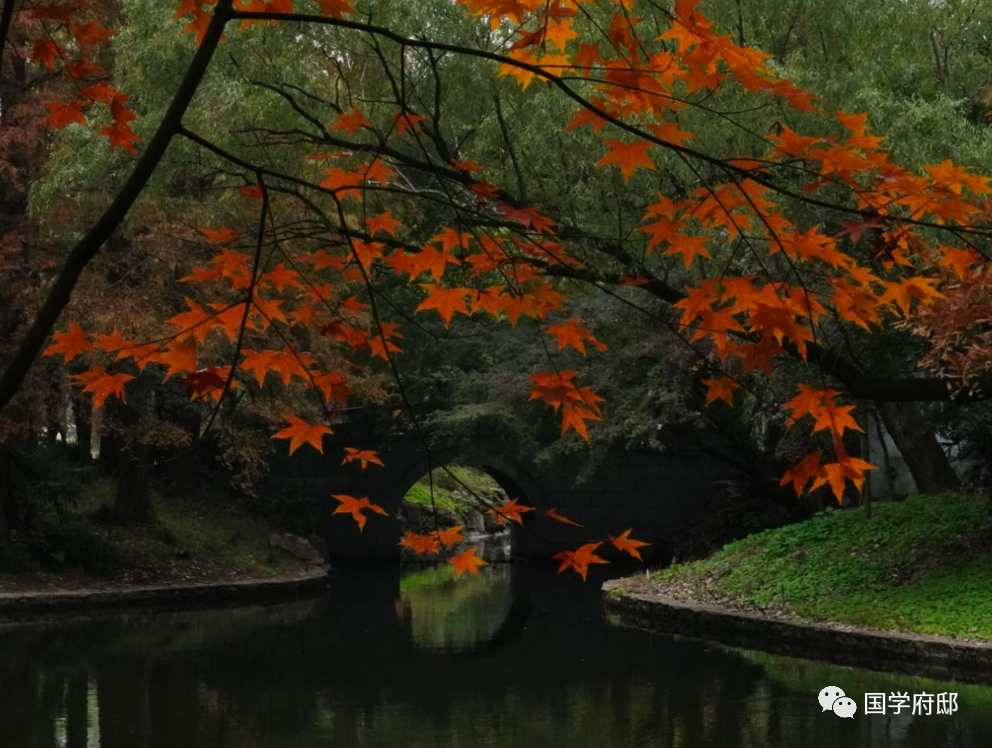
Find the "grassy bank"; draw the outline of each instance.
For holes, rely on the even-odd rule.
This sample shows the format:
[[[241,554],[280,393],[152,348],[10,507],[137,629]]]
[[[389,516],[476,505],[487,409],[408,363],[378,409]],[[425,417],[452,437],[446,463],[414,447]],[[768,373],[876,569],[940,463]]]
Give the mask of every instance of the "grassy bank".
[[[0,559],[0,591],[59,588],[108,587],[118,584],[179,583],[249,577],[271,577],[304,569],[304,564],[267,544],[271,527],[235,507],[216,506],[152,492],[158,522],[152,525],[116,523],[110,510],[114,488],[110,481],[99,479],[86,484],[70,511],[41,518],[33,531]]]
[[[870,519],[859,509],[827,511],[804,522],[762,532],[733,543],[708,558],[627,580],[626,589],[780,615],[796,616],[811,621],[840,623],[872,628],[992,640],[992,522],[987,499],[948,494],[915,497],[899,502],[876,503]]]
[[[471,496],[470,491],[485,497],[490,495],[498,486],[492,478],[484,472],[473,468],[461,466],[450,466],[446,469],[435,469],[432,474],[425,476],[412,486],[404,498],[404,502],[421,507],[427,510],[448,513],[460,521],[470,514],[480,512],[485,508]]]

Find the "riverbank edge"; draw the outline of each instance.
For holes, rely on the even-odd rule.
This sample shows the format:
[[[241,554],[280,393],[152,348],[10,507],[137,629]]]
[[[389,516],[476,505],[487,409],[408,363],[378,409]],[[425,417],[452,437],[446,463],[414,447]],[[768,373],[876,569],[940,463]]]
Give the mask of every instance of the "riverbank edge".
[[[630,592],[622,589],[623,579],[607,581],[602,587],[604,609],[622,625],[658,633],[674,634],[734,646],[870,669],[988,685],[992,684],[992,643],[963,641],[945,637],[824,624],[793,619],[780,619],[703,603],[689,602],[659,595]]]
[[[223,581],[217,580],[184,584],[132,585],[103,589],[84,589],[53,592],[45,591],[15,592],[0,593],[0,625],[70,615],[112,611],[168,609],[233,604],[292,597],[326,589],[329,583],[329,574],[322,567],[309,572],[271,578],[259,577]]]

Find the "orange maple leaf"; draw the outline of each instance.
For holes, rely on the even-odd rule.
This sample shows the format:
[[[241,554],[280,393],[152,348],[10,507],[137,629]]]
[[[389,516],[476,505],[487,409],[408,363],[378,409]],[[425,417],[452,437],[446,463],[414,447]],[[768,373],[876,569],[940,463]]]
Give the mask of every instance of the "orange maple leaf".
[[[280,262],[270,271],[263,275],[262,280],[264,282],[272,283],[276,288],[277,292],[282,293],[285,287],[292,287],[302,289],[304,285],[298,280],[299,274],[297,271],[287,268],[283,262]]]
[[[886,290],[879,302],[882,305],[893,303],[897,306],[904,318],[909,318],[913,299],[917,300],[919,304],[926,305],[930,303],[932,299],[938,299],[945,298],[943,294],[934,287],[940,280],[936,278],[911,277],[897,283],[884,282]]]
[[[728,406],[733,406],[733,391],[740,388],[742,385],[727,377],[716,379],[708,379],[703,382],[707,387],[706,405],[708,405],[718,400],[723,400]]]
[[[581,327],[579,318],[573,318],[565,323],[549,327],[547,333],[556,337],[559,351],[570,346],[586,356],[585,340],[602,352],[607,350],[607,346],[593,336],[587,328]]]
[[[445,326],[449,326],[455,312],[469,315],[467,299],[472,293],[471,289],[459,287],[449,289],[437,284],[421,284],[428,292],[428,296],[416,307],[416,312],[433,309],[437,311],[445,322]]]
[[[807,413],[818,419],[822,407],[821,404],[824,396],[832,397],[840,393],[831,389],[823,390],[817,390],[807,385],[798,383],[800,394],[795,397],[785,404],[782,408],[794,411],[791,418],[787,423],[787,428],[792,428],[790,427]]]
[[[404,136],[409,132],[417,133],[421,131],[419,124],[425,117],[401,110],[390,119],[390,122],[396,125],[397,132],[400,136]]]
[[[460,260],[447,249],[440,250],[433,246],[426,244],[420,251],[409,256],[407,271],[411,275],[411,280],[415,279],[423,273],[429,271],[435,281],[440,280],[445,272],[446,264],[461,264]]]
[[[555,508],[551,508],[544,511],[545,516],[562,523],[565,524],[577,527],[582,527],[582,525],[558,513]]]
[[[488,563],[476,555],[476,547],[471,547],[462,553],[450,558],[448,562],[455,567],[456,576],[460,576],[464,573],[478,574],[478,568]]]
[[[367,497],[357,498],[353,496],[340,494],[335,494],[331,496],[340,502],[339,506],[334,510],[333,514],[351,514],[359,526],[360,531],[363,530],[367,519],[363,512],[366,509],[387,517],[388,513],[380,506],[370,502]]]
[[[53,126],[61,130],[70,124],[75,123],[83,125],[87,125],[87,119],[81,108],[88,103],[84,100],[65,103],[53,102],[45,104],[46,108],[51,112],[49,116],[44,123],[47,126]]]
[[[649,543],[635,539],[629,538],[629,534],[633,531],[631,527],[618,536],[608,535],[609,541],[619,550],[626,553],[639,560],[643,560],[638,549],[650,545]]]
[[[273,435],[273,439],[290,439],[290,455],[305,443],[309,444],[323,454],[322,435],[332,433],[331,429],[321,424],[311,425],[302,419],[292,415],[285,414],[281,415],[291,425]]]
[[[610,151],[597,162],[595,166],[603,166],[616,163],[620,168],[625,182],[629,181],[635,169],[640,166],[650,170],[656,170],[656,166],[646,151],[654,145],[649,141],[638,141],[629,144],[619,140],[604,139],[604,143],[610,147]]]
[[[665,255],[672,255],[677,254],[682,256],[685,268],[690,268],[697,256],[712,259],[711,253],[703,246],[705,242],[709,241],[709,237],[703,236],[687,236],[680,234],[676,234],[670,238],[670,246],[662,253]]]
[[[70,332],[56,333],[52,335],[54,343],[44,350],[44,355],[49,356],[63,353],[65,363],[69,362],[81,353],[90,350],[93,346],[86,338],[85,334],[77,323],[70,323]]]
[[[195,370],[197,366],[197,343],[194,337],[172,339],[166,349],[154,356],[155,361],[168,367],[163,382],[167,381],[173,376],[182,372]]]
[[[947,246],[940,246],[941,257],[940,264],[953,270],[959,279],[964,279],[968,269],[971,265],[981,263],[981,258],[975,250],[971,248],[960,249]]]
[[[202,227],[197,230],[211,243],[216,244],[225,244],[235,239],[236,235],[229,227],[223,225],[218,229],[213,229],[206,227]]]
[[[80,374],[71,376],[77,385],[84,385],[82,392],[92,392],[94,396],[93,404],[95,409],[100,409],[108,396],[115,396],[123,402],[127,402],[124,390],[124,384],[128,381],[135,379],[132,375],[123,373],[119,374],[109,374],[99,365],[95,365],[89,370]]]
[[[45,66],[47,70],[52,71],[55,67],[56,60],[63,58],[63,52],[57,43],[50,39],[36,39],[32,41],[33,47],[30,59],[42,62]]]
[[[344,14],[354,14],[353,0],[314,0],[320,7],[321,13],[336,18],[342,18]]]
[[[594,553],[602,543],[600,542],[584,544],[574,551],[564,550],[557,553],[551,558],[562,561],[557,572],[560,573],[571,568],[585,580],[587,576],[589,564],[608,564],[609,562]]]
[[[95,348],[111,353],[118,353],[117,359],[128,357],[133,349],[137,346],[137,341],[124,338],[119,329],[115,328],[110,334],[93,334]]]
[[[410,548],[415,554],[420,555],[427,553],[438,553],[440,549],[438,537],[434,534],[421,535],[410,531],[404,531],[404,537],[398,542],[398,546]]]
[[[107,43],[113,35],[117,33],[115,30],[101,27],[95,21],[91,20],[84,24],[74,24],[70,25],[70,29],[79,44],[85,48],[92,44]]]
[[[329,128],[330,131],[345,130],[348,136],[352,137],[359,128],[364,127],[372,128],[372,123],[367,120],[359,108],[355,107],[350,113],[341,113],[336,116],[336,123]]]
[[[109,105],[115,96],[120,95],[120,92],[106,84],[103,80],[80,89],[80,93],[96,101]]]
[[[205,310],[196,302],[187,297],[186,301],[189,311],[179,314],[165,321],[180,328],[179,337],[183,338],[191,335],[196,337],[197,341],[201,343],[205,342],[211,328],[215,323],[215,314]]]
[[[570,428],[574,429],[578,434],[588,441],[588,432],[585,424],[585,420],[602,420],[602,414],[598,405],[604,399],[591,391],[589,387],[579,387],[572,381],[578,372],[574,371],[562,371],[553,373],[539,373],[530,376],[534,384],[529,400],[542,399],[556,411],[562,410],[562,435]]]
[[[826,428],[837,437],[841,437],[846,429],[851,429],[863,432],[861,428],[849,413],[856,407],[852,405],[840,406],[834,402],[833,396],[828,395],[824,397],[824,404],[819,413],[815,415],[816,422],[812,431],[816,432]]]
[[[456,169],[467,174],[478,173],[482,173],[486,170],[481,167],[472,159],[467,159],[461,160],[454,158],[450,158],[449,161],[454,167]]]
[[[392,217],[391,212],[388,210],[377,216],[369,217],[365,218],[365,222],[371,235],[374,235],[380,231],[384,231],[390,235],[394,235],[397,228],[404,225],[400,222]]]
[[[821,462],[822,451],[818,450],[809,454],[798,463],[785,472],[780,481],[780,485],[784,486],[791,483],[797,495],[802,495],[804,488],[811,479],[820,477],[823,473]]]
[[[188,373],[183,382],[184,389],[191,392],[191,399],[216,394],[218,400],[223,391],[231,367],[217,368],[213,366]],[[232,385],[236,384],[232,380]]]
[[[363,470],[367,469],[369,463],[381,466],[385,466],[379,457],[377,452],[373,450],[361,450],[351,447],[345,447],[346,455],[341,464],[344,464],[359,461]]]
[[[435,531],[435,535],[439,541],[447,547],[452,547],[466,538],[461,532],[464,526],[453,526],[440,531]]]
[[[250,371],[253,373],[260,387],[264,385],[265,378],[269,370],[274,368],[274,358],[278,355],[278,351],[270,350],[256,352],[249,350],[244,351],[245,357],[241,362],[239,368]]]
[[[528,512],[533,511],[533,508],[519,504],[517,499],[512,499],[501,505],[496,506],[486,511],[485,514],[494,514],[497,525],[502,524],[505,519],[509,519],[521,525],[523,524],[521,514]]]

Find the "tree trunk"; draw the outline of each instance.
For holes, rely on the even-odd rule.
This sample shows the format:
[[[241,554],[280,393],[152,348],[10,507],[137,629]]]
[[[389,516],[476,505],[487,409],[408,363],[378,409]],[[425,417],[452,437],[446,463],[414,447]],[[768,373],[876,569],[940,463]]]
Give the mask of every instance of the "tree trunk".
[[[18,526],[18,515],[12,481],[12,465],[11,454],[9,445],[0,443],[0,548],[7,550],[11,545],[10,529]]]
[[[147,445],[142,443],[137,432],[139,417],[138,411],[132,406],[118,401],[104,405],[112,408],[116,423],[114,427],[119,433],[120,445],[117,463],[117,487],[114,508],[114,513],[117,519],[125,522],[154,523],[156,519],[149,492],[148,477],[148,464],[149,458]],[[134,396],[140,396],[139,392],[135,391]]]
[[[7,551],[11,549],[12,545],[12,540],[3,510],[0,512],[0,551]]]
[[[114,510],[117,519],[128,522],[154,523],[156,519],[149,492],[148,480],[147,449],[145,445],[136,443],[132,447],[121,452]]]
[[[927,425],[917,404],[896,402],[878,402],[877,405],[886,429],[902,454],[920,492],[925,493],[937,492],[960,487],[960,481],[931,429]]]
[[[73,401],[73,411],[77,442],[77,460],[84,465],[89,464],[92,458],[92,418],[90,401],[84,397],[75,397]]]

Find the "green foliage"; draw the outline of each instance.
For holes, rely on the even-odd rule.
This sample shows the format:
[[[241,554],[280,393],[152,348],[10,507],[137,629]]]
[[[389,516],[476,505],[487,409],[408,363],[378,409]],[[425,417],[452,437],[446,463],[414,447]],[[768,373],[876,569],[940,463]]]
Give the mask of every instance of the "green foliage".
[[[93,471],[77,466],[68,447],[59,443],[38,445],[34,450],[16,460],[16,490],[26,498],[29,525],[38,518],[53,517],[61,520],[67,512],[77,507],[85,489],[85,481]]]
[[[435,507],[440,511],[458,513],[471,507],[464,503],[456,501],[451,492],[438,486],[434,486],[433,497],[433,502],[430,488],[422,482],[415,483],[404,497],[404,501],[431,509]]]
[[[847,693],[880,692],[938,693],[948,690],[947,682],[899,673],[889,673],[839,665],[815,660],[796,658],[754,650],[733,649],[736,654],[761,667],[765,675],[771,680],[796,693],[807,693],[811,683],[842,683]],[[992,690],[985,686],[955,683],[954,689],[959,695],[959,703],[967,703],[976,715],[981,714],[984,721],[992,717]]]
[[[407,596],[422,588],[428,588],[456,580],[454,567],[448,564],[443,564],[409,572],[405,572],[400,579],[400,590],[401,596]]]
[[[460,519],[480,509],[477,502],[472,499],[465,487],[475,494],[486,496],[498,487],[496,482],[485,473],[477,469],[461,466],[448,466],[451,474],[441,469],[436,469],[431,476],[425,476],[412,486],[405,496],[403,501],[423,507],[453,514]],[[433,503],[432,500],[432,480],[433,482]]]
[[[492,636],[506,617],[513,602],[512,587],[509,568],[505,566],[485,568],[477,575],[456,579],[453,566],[444,565],[403,575],[400,584],[401,601],[411,610],[412,639],[418,646],[445,649],[457,648],[486,640]]]
[[[653,579],[672,589],[692,589],[707,597],[744,607],[782,611],[812,620],[837,622],[877,628],[992,639],[992,597],[988,591],[992,565],[992,551],[988,542],[992,529],[987,500],[952,493],[930,496],[915,496],[905,501],[875,503],[871,519],[858,510],[824,512],[804,522],[769,530],[730,544],[710,558],[657,573]]]

